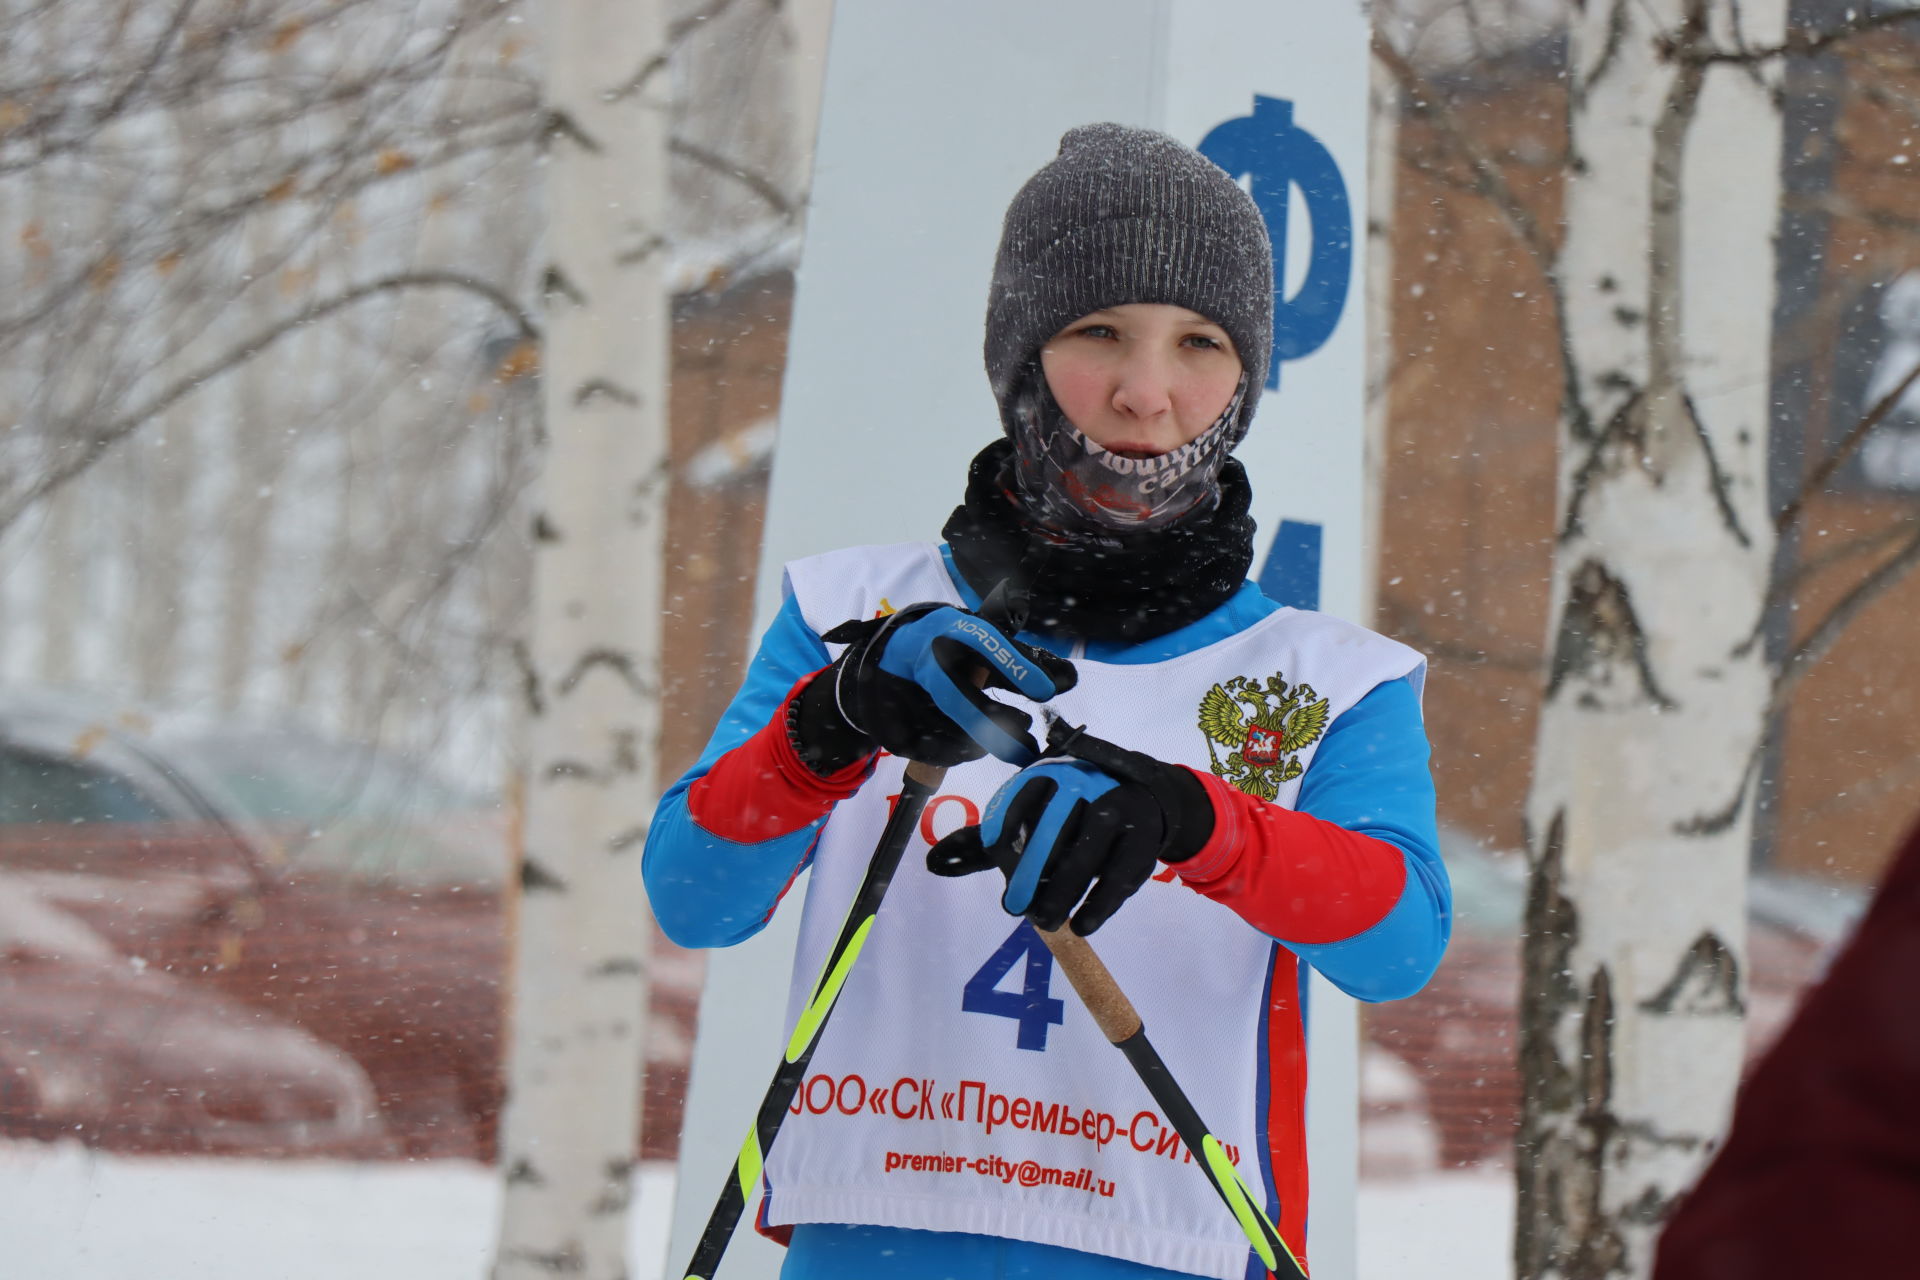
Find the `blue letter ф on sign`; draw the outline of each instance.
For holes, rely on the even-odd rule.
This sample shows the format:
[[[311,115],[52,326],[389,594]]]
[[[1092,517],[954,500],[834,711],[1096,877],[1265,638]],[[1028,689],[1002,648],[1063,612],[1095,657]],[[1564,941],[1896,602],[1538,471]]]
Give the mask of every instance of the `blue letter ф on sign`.
[[[1338,323],[1348,291],[1352,249],[1352,219],[1346,188],[1334,158],[1320,141],[1294,124],[1292,101],[1255,95],[1252,115],[1224,121],[1209,132],[1196,148],[1235,179],[1251,174],[1251,195],[1268,229],[1274,252],[1275,284],[1274,340],[1266,387],[1278,389],[1282,361],[1302,358],[1324,345]],[[1300,188],[1310,220],[1312,249],[1304,281],[1292,300],[1284,297],[1289,194],[1292,185]]]

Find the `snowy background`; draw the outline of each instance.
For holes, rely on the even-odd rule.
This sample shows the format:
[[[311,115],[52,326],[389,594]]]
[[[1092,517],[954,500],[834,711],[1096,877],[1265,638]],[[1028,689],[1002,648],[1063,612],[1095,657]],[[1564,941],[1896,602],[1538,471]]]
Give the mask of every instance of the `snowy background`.
[[[485,1273],[495,1240],[500,1185],[495,1170],[452,1160],[419,1165],[179,1160],[103,1156],[76,1145],[0,1144],[0,1233],[9,1277],[86,1277],[90,1280],[326,1280],[470,1280]],[[1363,1183],[1360,1201],[1359,1280],[1508,1280],[1513,1188],[1508,1173],[1450,1173]],[[666,1240],[673,1190],[672,1168],[656,1164],[643,1168],[631,1230],[632,1280],[658,1280],[667,1275]]]

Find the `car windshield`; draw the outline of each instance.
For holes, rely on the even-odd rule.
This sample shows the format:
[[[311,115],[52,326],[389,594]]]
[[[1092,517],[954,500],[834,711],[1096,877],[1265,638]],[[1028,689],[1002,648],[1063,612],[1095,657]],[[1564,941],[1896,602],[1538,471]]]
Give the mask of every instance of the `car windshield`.
[[[115,773],[9,746],[0,748],[0,825],[115,823],[137,823],[164,820],[168,814]]]

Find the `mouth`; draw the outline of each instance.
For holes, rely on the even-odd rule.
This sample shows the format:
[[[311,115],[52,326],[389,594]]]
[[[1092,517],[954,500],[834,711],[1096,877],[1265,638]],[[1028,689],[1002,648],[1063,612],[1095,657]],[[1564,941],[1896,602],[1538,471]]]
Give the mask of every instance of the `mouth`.
[[[1121,442],[1106,447],[1108,453],[1136,460],[1160,457],[1165,451],[1148,445],[1129,442]]]

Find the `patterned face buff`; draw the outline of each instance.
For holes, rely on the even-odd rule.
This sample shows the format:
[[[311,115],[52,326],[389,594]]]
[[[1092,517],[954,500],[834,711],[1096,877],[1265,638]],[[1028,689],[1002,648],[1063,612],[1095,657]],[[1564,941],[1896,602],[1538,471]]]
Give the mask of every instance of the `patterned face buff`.
[[[1136,459],[1106,450],[1087,437],[1065,418],[1037,370],[1013,404],[1016,479],[1022,504],[1031,518],[1056,529],[1093,528],[1115,532],[1140,532],[1162,528],[1196,509],[1211,508],[1219,499],[1219,471],[1243,433],[1235,428],[1248,383],[1245,372],[1224,412],[1193,441],[1164,455]]]

